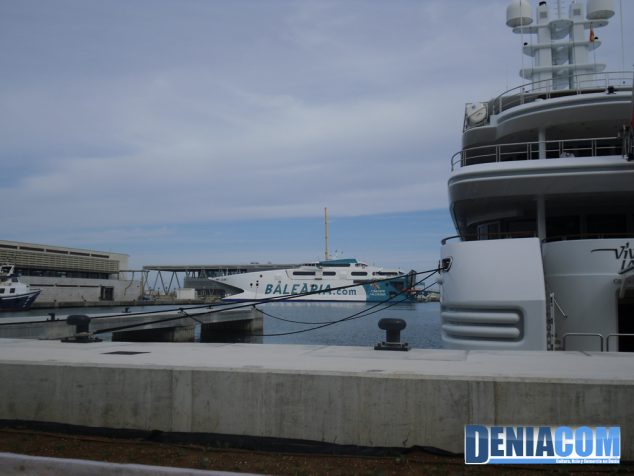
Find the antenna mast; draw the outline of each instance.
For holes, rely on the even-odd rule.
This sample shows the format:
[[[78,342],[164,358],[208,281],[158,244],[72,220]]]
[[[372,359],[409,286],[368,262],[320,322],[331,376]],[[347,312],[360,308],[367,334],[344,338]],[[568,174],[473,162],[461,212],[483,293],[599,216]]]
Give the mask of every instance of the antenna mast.
[[[324,210],[325,233],[325,260],[329,260],[328,243],[328,222],[327,207],[325,207]]]

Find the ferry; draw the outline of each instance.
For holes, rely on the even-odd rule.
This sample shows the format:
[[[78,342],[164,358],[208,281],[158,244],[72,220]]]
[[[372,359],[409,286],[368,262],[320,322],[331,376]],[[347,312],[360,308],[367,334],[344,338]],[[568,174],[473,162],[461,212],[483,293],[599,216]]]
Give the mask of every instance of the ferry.
[[[23,311],[29,309],[41,291],[37,290],[32,291],[28,285],[19,281],[14,271],[14,266],[9,264],[4,264],[0,266],[0,312],[7,311]]]
[[[415,299],[414,282],[415,274],[369,265],[352,258],[346,259],[331,259],[308,263],[292,268],[235,274],[209,278],[227,292],[223,300],[228,302],[273,300],[291,298],[295,301],[314,301],[375,302],[386,301],[390,299],[408,301]]]
[[[596,31],[607,26],[615,12],[612,0],[538,2],[534,10],[529,0],[513,0],[507,9],[507,24],[516,34],[524,54],[533,59],[519,74],[529,82],[487,101],[466,104],[462,136],[462,149],[452,157],[448,186],[450,211],[458,235],[442,240],[440,268],[442,345],[454,349],[634,351],[634,116],[632,71],[605,72],[606,65],[594,61],[595,52],[601,44]]]

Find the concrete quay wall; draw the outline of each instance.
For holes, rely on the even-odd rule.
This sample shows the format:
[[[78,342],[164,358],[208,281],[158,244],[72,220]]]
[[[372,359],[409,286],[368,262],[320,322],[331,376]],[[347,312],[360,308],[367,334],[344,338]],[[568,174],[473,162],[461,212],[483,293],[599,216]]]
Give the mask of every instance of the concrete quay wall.
[[[187,329],[186,334],[193,338],[193,328],[196,323],[212,328],[229,323],[244,322],[247,330],[254,332],[262,329],[262,312],[253,308],[220,310],[211,314],[207,314],[208,309],[184,309],[185,312],[177,311],[168,311],[148,314],[138,313],[126,313],[120,314],[115,317],[106,317],[96,314],[88,314],[92,319],[90,325],[90,332],[101,331],[120,326],[136,326],[128,332],[141,332],[159,329]],[[17,317],[3,318],[0,322],[0,338],[43,339],[60,339],[75,335],[75,327],[67,325],[66,316],[57,315],[54,321],[48,316]],[[80,309],[73,314],[83,314]],[[126,335],[126,331],[119,333]]]
[[[207,346],[211,351],[193,350],[190,344],[168,344],[192,355],[170,366],[149,357],[167,344],[134,344],[118,347],[116,342],[99,350],[100,358],[59,362],[59,351],[48,353],[48,360],[3,358],[5,345],[0,342],[0,419],[63,423],[91,427],[237,435],[297,439],[339,444],[382,447],[430,446],[454,452],[463,452],[464,424],[603,426],[620,426],[622,430],[622,459],[634,460],[634,380],[631,375],[632,358],[566,353],[563,366],[557,353],[538,357],[529,371],[500,363],[507,355],[450,351],[424,351],[419,355],[384,355],[378,355],[367,349],[352,348],[348,354],[338,349],[306,346]],[[146,354],[128,355],[112,354],[114,348]],[[585,366],[587,379],[579,378],[579,365]],[[576,369],[567,377],[561,374],[571,364]],[[251,357],[238,357],[240,349]],[[541,367],[553,356],[550,367]],[[208,360],[192,363],[206,355]],[[279,349],[281,355],[270,354]]]

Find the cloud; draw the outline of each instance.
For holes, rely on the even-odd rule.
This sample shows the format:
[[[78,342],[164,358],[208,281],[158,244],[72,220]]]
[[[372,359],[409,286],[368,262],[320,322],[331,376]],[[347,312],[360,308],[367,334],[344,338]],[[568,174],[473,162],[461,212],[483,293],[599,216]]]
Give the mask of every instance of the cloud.
[[[91,236],[81,231],[140,229],[155,230],[211,221],[316,216],[328,205],[340,217],[446,208],[450,156],[459,150],[464,102],[488,99],[519,83],[520,41],[504,24],[507,0],[483,2],[457,1],[248,1],[142,0],[134,1],[60,0],[53,2],[35,0],[5,4],[0,19],[0,63],[4,67],[0,88],[0,160],[4,166],[0,181],[0,201],[11,204],[11,211],[2,211],[2,226],[19,234],[72,229],[91,243]]]

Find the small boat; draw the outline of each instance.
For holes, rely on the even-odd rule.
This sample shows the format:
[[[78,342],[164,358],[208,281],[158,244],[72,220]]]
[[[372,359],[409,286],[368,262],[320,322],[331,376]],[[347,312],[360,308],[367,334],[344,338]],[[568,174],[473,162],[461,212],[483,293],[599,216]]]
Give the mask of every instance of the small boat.
[[[352,258],[346,259],[335,259],[303,264],[294,268],[252,272],[215,277],[212,280],[226,291],[225,301],[259,301],[278,298],[291,297],[295,301],[317,301],[376,302],[392,299],[409,301],[416,299],[413,287],[415,275],[398,270],[372,266]]]
[[[14,266],[10,264],[4,264],[0,266],[0,312],[7,311],[21,311],[28,310],[40,293],[40,290],[31,291],[30,285],[20,282],[15,274]]]

